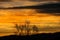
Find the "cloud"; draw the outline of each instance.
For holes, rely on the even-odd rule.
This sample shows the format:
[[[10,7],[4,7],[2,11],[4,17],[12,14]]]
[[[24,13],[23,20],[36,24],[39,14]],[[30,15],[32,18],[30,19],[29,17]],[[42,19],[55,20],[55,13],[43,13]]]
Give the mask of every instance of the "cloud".
[[[30,1],[35,2],[46,1],[60,1],[58,0],[11,0],[16,2],[17,1]]]
[[[46,1],[60,1],[58,0],[0,0],[0,2],[8,2],[9,1],[14,2],[25,1],[37,2]]]
[[[46,13],[47,14],[57,15],[57,16],[60,16],[60,3],[54,3],[54,4],[44,4],[44,5],[40,5],[40,6],[39,5],[37,6],[38,9],[35,11],[39,13]],[[40,9],[39,8],[40,8]]]
[[[31,2],[25,1],[21,1],[19,2],[0,2],[0,8],[3,7],[1,8],[5,7],[7,8],[10,7],[14,7],[25,6],[30,6],[39,4],[39,2]]]
[[[0,2],[10,2],[12,0],[0,0]]]
[[[44,0],[30,0],[28,1],[39,2]]]
[[[40,0],[35,0],[35,1],[32,0],[32,1],[31,0],[3,0],[2,1],[0,0],[0,8],[17,7],[18,6],[19,7],[19,6],[35,6],[35,5],[43,5],[43,4],[49,4],[49,3],[57,3],[53,1],[50,2],[50,1],[43,1],[43,2],[40,2]],[[3,2],[4,1],[4,2]],[[9,1],[9,2],[8,2]]]

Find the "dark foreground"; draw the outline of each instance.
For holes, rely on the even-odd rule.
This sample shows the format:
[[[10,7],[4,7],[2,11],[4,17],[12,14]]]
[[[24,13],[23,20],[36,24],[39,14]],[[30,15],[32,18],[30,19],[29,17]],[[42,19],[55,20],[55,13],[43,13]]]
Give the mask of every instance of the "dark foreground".
[[[56,32],[58,33],[46,33],[33,35],[27,36],[29,35],[25,36],[20,36],[12,35],[8,36],[0,37],[0,40],[55,40],[59,39],[60,40],[60,32]]]

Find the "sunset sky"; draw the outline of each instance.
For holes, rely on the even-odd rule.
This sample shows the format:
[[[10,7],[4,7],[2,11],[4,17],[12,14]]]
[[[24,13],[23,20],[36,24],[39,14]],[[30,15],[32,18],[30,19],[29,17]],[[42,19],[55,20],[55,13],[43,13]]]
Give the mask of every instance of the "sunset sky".
[[[50,13],[41,13],[41,12],[37,12],[37,9],[0,9],[0,34],[1,36],[6,36],[6,35],[14,34],[14,32],[18,31],[16,30],[16,28],[14,27],[15,26],[15,24],[20,24],[21,25],[21,24],[25,24],[26,20],[30,21],[30,24],[38,26],[41,29],[41,33],[50,33],[53,32],[54,33],[54,32],[60,32],[60,29],[59,28],[60,28],[60,16],[54,15]],[[7,0],[0,1],[0,8],[9,8],[9,7],[15,7],[15,6],[32,6],[32,5],[37,5],[41,3],[40,0],[36,0],[34,1],[34,0],[32,0],[30,1],[30,0],[24,0],[22,1],[22,0],[9,0],[9,1]],[[51,27],[55,29],[52,29],[50,28]],[[58,1],[55,1],[55,2],[58,2]],[[49,27],[47,27],[48,25]],[[44,1],[45,2],[45,1]],[[7,3],[8,3],[8,4]],[[42,3],[43,4],[43,3]],[[60,15],[60,14],[59,14]],[[49,29],[48,29],[49,28]],[[50,30],[51,29],[51,30]]]

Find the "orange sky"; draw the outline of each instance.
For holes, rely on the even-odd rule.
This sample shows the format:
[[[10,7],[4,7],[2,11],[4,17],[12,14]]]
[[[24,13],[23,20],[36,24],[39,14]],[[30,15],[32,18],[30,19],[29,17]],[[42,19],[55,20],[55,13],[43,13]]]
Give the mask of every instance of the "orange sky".
[[[6,9],[6,10],[0,9],[0,29],[1,31],[0,32],[3,31],[3,32],[6,32],[8,30],[8,32],[16,32],[16,29],[14,28],[14,25],[16,22],[17,24],[25,24],[25,22],[26,20],[29,20],[31,24],[34,24],[40,27],[40,28],[45,28],[45,26],[50,25],[52,27],[52,26],[56,26],[56,27],[59,26],[60,27],[59,21],[60,22],[60,19],[59,18],[60,18],[60,16],[55,16],[50,14],[46,14],[46,13],[43,14],[43,13],[37,13],[35,9],[15,9],[14,11],[13,9],[8,9],[8,10]],[[60,32],[59,29],[57,31],[59,31]],[[12,31],[12,30],[15,30],[15,31]],[[52,23],[51,25],[50,23]],[[55,25],[54,23],[56,23]],[[4,29],[4,30],[1,29]],[[3,33],[2,34],[3,35]],[[53,29],[52,29],[53,30]],[[5,30],[5,31],[4,31]],[[42,31],[41,31],[42,32]],[[49,32],[49,31],[48,32]],[[51,31],[52,32],[52,31]],[[54,31],[53,31],[54,32]]]

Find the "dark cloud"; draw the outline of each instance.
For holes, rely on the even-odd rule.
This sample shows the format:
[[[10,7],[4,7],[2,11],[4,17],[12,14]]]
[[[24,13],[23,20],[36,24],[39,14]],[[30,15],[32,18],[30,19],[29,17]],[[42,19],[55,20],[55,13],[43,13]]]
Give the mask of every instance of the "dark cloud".
[[[10,2],[12,0],[0,0],[0,2]]]
[[[36,11],[39,13],[45,13],[54,15],[59,16],[60,16],[60,9],[37,9]]]
[[[39,5],[41,4],[34,5],[30,6],[32,5],[28,6],[15,6],[7,8],[5,9],[35,9],[37,11],[35,12],[42,13],[47,13],[48,14],[60,16],[60,3],[58,2],[56,3],[50,3]]]
[[[48,1],[60,1],[60,0],[27,0],[30,1],[37,2]]]
[[[27,1],[36,2],[43,1],[41,0],[0,0],[1,2],[10,1],[16,2],[17,1]]]
[[[41,13],[45,13],[55,15],[60,16],[60,3],[55,3],[57,4],[45,4],[37,7],[37,8],[40,7],[40,9],[36,9],[36,12]]]
[[[28,1],[39,2],[43,0],[41,0],[30,0]]]

